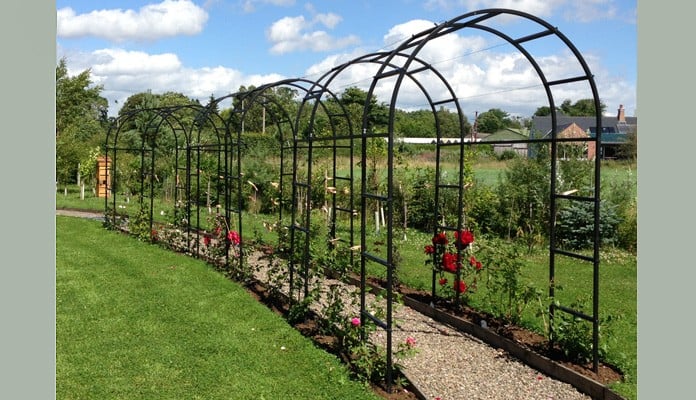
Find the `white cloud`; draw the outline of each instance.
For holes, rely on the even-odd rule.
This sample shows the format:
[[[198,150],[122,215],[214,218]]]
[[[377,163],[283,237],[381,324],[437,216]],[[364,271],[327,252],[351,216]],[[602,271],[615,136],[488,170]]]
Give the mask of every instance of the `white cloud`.
[[[385,45],[390,48],[394,47],[415,34],[436,26],[434,22],[430,21],[417,19],[393,26],[383,38]]]
[[[146,75],[174,73],[181,69],[181,63],[176,55],[171,53],[152,55],[138,51],[127,51],[119,49],[102,49],[93,52],[92,74],[103,76],[114,76],[142,74]]]
[[[541,79],[525,56],[510,46],[499,46],[500,41],[474,33],[457,32],[448,34],[428,42],[418,54],[418,58],[443,75],[446,82],[453,90],[467,118],[472,119],[476,111],[481,112],[494,108],[525,117],[531,116],[538,107],[549,104]],[[609,113],[613,113],[620,103],[628,108],[635,103],[635,88],[619,76],[609,76],[602,67],[600,58],[587,53],[582,56],[590,66],[602,100],[606,104]],[[534,55],[546,78],[550,80],[574,77],[582,74],[581,66],[567,48],[551,54]],[[355,64],[340,72],[329,89],[336,94],[341,93],[347,86],[358,86],[364,90],[368,89],[379,65]],[[393,27],[383,36],[386,48],[393,49],[404,40],[435,25],[430,21],[414,20]],[[428,101],[421,89],[406,78],[399,90],[397,107],[405,109],[421,109],[428,107]],[[424,87],[433,102],[451,98],[446,86],[432,71],[424,71],[414,75]],[[575,84],[561,85],[553,90],[554,100],[559,103],[567,99],[576,100],[593,97],[588,81]],[[336,66],[351,61],[365,53],[332,55],[307,69],[309,75],[316,77]],[[380,82],[375,91],[379,101],[390,101],[394,83],[385,80]],[[412,66],[411,71],[420,64],[416,62]],[[395,59],[395,65],[404,60]]]
[[[194,35],[200,33],[208,19],[208,15],[206,11],[189,0],[165,0],[161,3],[146,5],[138,10],[106,9],[93,11],[85,14],[76,14],[74,10],[68,7],[57,10],[57,38],[99,37],[116,42],[130,40],[152,40],[181,35]]]
[[[330,29],[333,29],[342,19],[341,17],[333,13],[329,13],[327,14],[317,14],[315,17],[318,22]]]
[[[221,66],[194,69],[184,67],[176,55],[171,53],[155,54],[111,48],[98,50],[88,53],[74,53],[66,58],[69,74],[74,75],[87,69],[91,70],[91,77],[94,84],[103,86],[102,95],[109,100],[109,115],[116,115],[122,104],[132,95],[143,92],[164,93],[169,91],[181,93],[190,98],[198,99],[202,104],[206,104],[211,96],[221,97],[234,92],[241,86],[255,85],[255,86],[284,79],[280,74],[256,75],[246,75],[237,70]],[[63,49],[58,45],[59,54]]]
[[[614,0],[587,0],[580,2],[571,2],[568,10],[564,13],[564,17],[569,20],[573,20],[579,22],[591,22],[597,20],[611,20],[617,18],[621,18],[630,22],[631,18],[635,22],[635,15],[636,10],[635,6],[631,9],[619,9]]]
[[[328,14],[316,14],[312,20],[307,20],[304,16],[290,17],[285,17],[273,23],[266,33],[268,40],[273,44],[269,52],[276,54],[283,54],[296,51],[310,50],[316,52],[334,50],[353,45],[359,43],[359,38],[355,35],[351,35],[337,38],[332,36],[325,31],[321,30],[310,31],[317,23],[327,28],[332,29],[341,21],[341,17],[335,14],[330,13]]]

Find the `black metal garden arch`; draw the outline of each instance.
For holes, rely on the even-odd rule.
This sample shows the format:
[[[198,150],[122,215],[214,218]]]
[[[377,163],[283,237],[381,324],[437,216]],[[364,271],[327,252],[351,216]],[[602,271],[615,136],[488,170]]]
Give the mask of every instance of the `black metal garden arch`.
[[[117,196],[123,183],[117,181],[126,153],[138,168],[141,212],[149,212],[149,227],[152,231],[158,143],[164,132],[173,137],[174,171],[186,171],[185,185],[181,186],[178,178],[173,195],[176,204],[181,202],[194,207],[183,209],[188,229],[201,228],[201,192],[201,185],[200,178],[201,156],[209,153],[217,156],[216,203],[224,207],[225,219],[230,222],[232,213],[238,216],[238,230],[242,230],[242,172],[243,122],[251,104],[267,105],[278,130],[281,147],[281,192],[286,186],[286,179],[292,178],[291,215],[288,224],[292,252],[298,251],[299,257],[290,259],[291,276],[295,272],[296,262],[301,264],[306,298],[307,294],[306,278],[310,260],[312,193],[314,189],[312,164],[315,150],[322,148],[332,149],[334,164],[331,178],[336,182],[340,180],[349,188],[348,204],[341,204],[333,192],[331,205],[333,212],[331,223],[335,229],[337,212],[345,212],[350,218],[349,248],[354,248],[353,217],[360,214],[361,314],[363,320],[368,318],[387,331],[387,384],[391,385],[392,355],[391,331],[392,275],[396,267],[393,234],[395,112],[404,83],[411,82],[420,90],[435,117],[437,155],[432,218],[435,233],[442,231],[461,232],[467,225],[463,204],[466,187],[463,164],[466,152],[479,143],[467,140],[462,102],[467,96],[458,95],[446,78],[425,60],[424,49],[433,41],[464,29],[490,34],[517,50],[533,69],[547,100],[551,114],[552,128],[550,137],[504,142],[544,144],[550,146],[549,235],[549,296],[554,299],[557,280],[557,258],[562,257],[593,265],[592,314],[551,302],[550,316],[561,311],[593,323],[593,366],[598,370],[599,294],[599,256],[600,154],[595,157],[592,189],[586,192],[559,192],[559,146],[576,143],[591,145],[601,151],[601,106],[593,75],[579,51],[559,30],[537,17],[520,11],[504,9],[487,9],[467,13],[411,36],[390,51],[364,55],[333,69],[316,81],[291,79],[273,83],[245,93],[238,93],[215,100],[216,105],[230,97],[237,101],[230,118],[224,122],[212,108],[194,107],[153,108],[134,111],[118,118],[107,134],[106,156],[111,158],[113,174],[107,190],[113,195],[105,201],[105,209],[113,225],[120,224],[121,213],[117,210]],[[596,112],[596,136],[584,138],[560,138],[557,121],[556,100],[562,88],[582,84],[591,94]],[[590,204],[593,211],[593,249],[591,257],[566,250],[556,241],[558,209],[564,204]],[[363,110],[360,132],[356,132],[348,112],[330,89],[332,83],[346,68],[361,63],[374,63],[377,70],[370,82]],[[388,294],[386,320],[376,318],[367,311],[364,303],[366,266],[370,262],[386,268]],[[559,41],[562,48],[570,52],[580,71],[557,77],[535,58],[535,45],[550,38]],[[375,204],[385,206],[387,241],[384,254],[375,254],[366,246],[367,210]],[[369,141],[385,140],[387,162],[386,175],[381,190],[367,185],[366,157]],[[337,153],[346,149],[353,164],[355,142],[360,144],[361,179],[359,192],[361,205],[356,209],[352,168],[347,176],[340,174],[336,166]],[[273,96],[267,96],[266,89],[287,86],[304,94],[293,121],[292,113],[274,102]],[[385,87],[389,98],[386,131],[376,131],[369,118],[371,101]],[[460,174],[453,180],[443,179],[440,167],[440,153],[446,147],[456,147]],[[458,132],[443,132],[436,113],[438,106],[456,110],[459,123]],[[511,35],[504,32],[503,19],[515,19],[533,26],[529,33]],[[441,204],[444,193],[456,192],[458,213],[446,215]],[[212,142],[203,143],[200,135],[207,123],[215,133]],[[445,133],[457,135],[459,140],[448,143],[441,140]],[[183,109],[196,110],[189,121],[178,113]],[[196,237],[188,246],[198,246],[200,237]],[[338,239],[332,227],[330,242]],[[284,220],[282,205],[279,211],[279,220]],[[298,175],[301,165],[306,175]],[[180,217],[179,211],[174,210],[175,219]]]
[[[361,172],[359,213],[361,217],[360,260],[360,313],[362,326],[369,320],[386,331],[386,344],[387,370],[385,375],[388,387],[391,386],[393,369],[392,362],[392,304],[394,300],[393,285],[396,266],[394,260],[394,230],[393,214],[394,184],[393,180],[394,162],[394,137],[382,132],[376,132],[368,122],[372,97],[372,93],[368,93],[362,114],[362,132],[350,132],[351,140],[360,143],[360,158]],[[436,107],[450,103],[457,109],[460,127],[459,131],[463,131],[464,118],[452,89],[442,75],[430,65],[416,58],[417,70],[405,73],[427,99],[430,109],[434,116],[438,143],[442,134]],[[386,66],[395,71],[400,70],[404,62],[411,59],[408,54],[399,53],[383,52],[377,52],[356,58],[336,67],[318,79],[317,82],[327,88],[343,73],[352,66],[365,63],[375,64],[377,68]],[[373,263],[386,268],[386,307],[385,318],[381,319],[367,309],[366,298],[367,287],[366,280],[368,263]],[[386,171],[387,175],[386,194],[378,192],[378,188],[368,185],[368,141],[385,140],[388,146]],[[379,254],[371,249],[367,242],[368,218],[369,210],[382,208],[386,209],[386,254]],[[447,100],[434,100],[431,96],[430,89],[415,75],[419,72],[427,72],[431,79],[439,83],[450,96]],[[460,206],[462,201],[463,176],[460,172],[459,180],[455,184],[442,187],[458,188]],[[393,103],[390,107],[390,121],[393,121],[395,107]],[[459,161],[459,170],[463,172],[463,151]],[[439,170],[439,147],[438,145],[437,169]],[[371,207],[370,202],[375,203]]]
[[[200,210],[207,208],[207,214],[227,212],[228,196],[228,165],[230,142],[225,124],[211,108],[193,104],[177,106],[142,108],[131,111],[117,118],[107,133],[105,155],[111,162],[111,171],[105,202],[106,216],[111,226],[123,226],[126,219],[129,231],[140,230],[139,235],[150,240],[157,240],[155,225],[155,191],[169,188],[172,201],[167,204],[160,204],[161,213],[167,217],[160,226],[172,225],[180,235],[172,244],[179,250],[189,252],[197,257],[201,254],[201,241],[209,224]],[[139,181],[138,200],[139,211],[134,214],[126,210],[128,206],[118,201],[128,183],[128,170],[134,167],[128,161],[130,154],[139,154],[139,160],[135,162],[136,175],[129,178]],[[222,261],[227,265],[228,259],[226,254]],[[208,187],[203,187],[202,176]],[[173,160],[171,166],[166,163]]]
[[[592,315],[552,302],[550,313],[552,317],[557,309],[591,322],[593,326],[593,361],[595,372],[598,368],[598,342],[599,320],[598,316],[599,268],[599,249],[600,155],[595,156],[594,171],[594,186],[589,194],[581,196],[573,193],[557,193],[558,169],[558,147],[560,143],[569,142],[593,143],[598,150],[602,134],[586,138],[559,138],[556,113],[556,102],[552,90],[580,82],[587,84],[595,105],[597,131],[601,131],[601,108],[594,77],[579,51],[557,28],[534,16],[519,11],[502,9],[488,9],[465,14],[414,35],[400,44],[383,60],[381,68],[373,78],[368,93],[368,99],[375,94],[378,85],[387,79],[396,79],[389,104],[390,112],[387,133],[377,134],[369,131],[367,111],[363,113],[363,137],[386,137],[389,144],[388,153],[389,173],[387,177],[387,196],[368,194],[363,190],[363,201],[370,197],[387,202],[391,201],[393,183],[392,166],[394,135],[394,111],[401,86],[405,76],[413,79],[412,75],[425,70],[417,61],[421,51],[430,41],[465,28],[476,29],[493,34],[511,45],[521,53],[534,69],[545,92],[552,115],[552,133],[549,139],[532,139],[528,142],[545,142],[549,144],[551,153],[550,210],[548,223],[550,240],[549,253],[549,296],[554,298],[554,286],[558,284],[556,274],[556,257],[563,256],[592,264],[593,272],[592,294],[593,302]],[[593,209],[594,240],[592,257],[561,249],[556,240],[556,220],[559,201],[592,203]],[[536,61],[529,48],[533,48],[534,42],[551,36],[557,38],[574,56],[580,68],[580,73],[549,79],[542,66]],[[536,27],[531,33],[514,38],[507,35],[495,26],[503,18],[514,17],[529,21]],[[458,186],[438,183],[433,220],[436,230],[450,230],[461,231],[464,227],[462,218],[458,215],[456,227],[441,221],[439,192],[452,188],[462,191],[461,181]],[[388,269],[394,267],[391,262],[393,248],[389,245],[386,261],[364,253],[364,257],[383,263]],[[449,103],[456,105],[459,113],[459,98],[455,96],[434,102],[429,99],[430,105]],[[408,53],[408,59],[397,68],[393,68],[393,60]],[[460,133],[460,146],[475,146],[477,142],[466,142],[463,129]],[[438,148],[445,145],[438,140]]]
[[[338,145],[341,136],[335,133],[342,128],[351,129],[347,112],[335,96],[331,95],[331,106],[319,101],[322,107],[322,116],[326,117],[327,123],[324,128],[333,133],[314,135],[317,125],[314,116],[306,116],[301,106],[296,110],[289,110],[270,91],[282,88],[289,89],[304,99],[316,98],[316,92],[310,91],[317,83],[306,79],[299,78],[283,80],[261,86],[250,91],[238,93],[226,97],[233,97],[234,105],[228,121],[231,130],[236,132],[239,149],[243,148],[244,120],[253,106],[261,105],[276,127],[280,151],[278,226],[279,242],[284,228],[289,230],[289,274],[290,298],[294,301],[300,301],[308,296],[309,272],[312,259],[310,252],[310,219],[313,191],[324,189],[324,196],[329,195],[331,201],[325,205],[328,214],[329,234],[332,238],[336,238],[336,215],[339,210],[350,214],[350,227],[346,237],[340,240],[352,247],[354,240],[353,226],[352,175],[341,178],[337,172],[337,150],[346,149],[352,164],[352,143]],[[320,148],[332,150],[332,164],[331,179],[348,182],[347,204],[341,204],[336,195],[336,191],[329,188],[316,188],[312,180],[313,151]],[[238,159],[240,172],[243,157],[240,153]],[[291,188],[291,195],[288,200],[286,190]],[[304,177],[299,174],[300,170],[307,172]],[[284,215],[284,211],[290,211],[290,216]],[[332,144],[318,144],[328,142]]]

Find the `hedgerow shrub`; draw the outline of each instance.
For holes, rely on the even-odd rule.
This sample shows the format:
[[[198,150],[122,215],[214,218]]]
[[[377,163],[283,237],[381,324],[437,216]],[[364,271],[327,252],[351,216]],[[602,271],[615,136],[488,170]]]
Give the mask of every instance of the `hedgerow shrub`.
[[[591,248],[594,242],[594,206],[592,202],[574,202],[558,212],[558,216],[556,220],[556,238],[559,244],[562,248],[575,250],[587,248]],[[616,245],[617,241],[616,230],[619,223],[619,219],[616,212],[616,207],[610,203],[600,203],[600,218],[599,222],[600,238],[603,245]]]

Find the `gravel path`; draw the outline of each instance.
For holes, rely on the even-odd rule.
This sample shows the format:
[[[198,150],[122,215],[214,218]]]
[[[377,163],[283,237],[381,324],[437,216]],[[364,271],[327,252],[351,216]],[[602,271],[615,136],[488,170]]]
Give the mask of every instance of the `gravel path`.
[[[395,305],[393,312],[394,328],[392,338],[394,346],[399,343],[405,343],[408,337],[415,339],[416,354],[397,361],[403,366],[403,372],[426,399],[461,400],[491,399],[500,400],[545,400],[556,399],[571,400],[592,398],[580,392],[571,385],[552,378],[522,363],[502,350],[494,348],[480,340],[422,314],[404,305]],[[345,319],[359,315],[359,307],[354,304],[358,288],[333,279],[322,279],[322,287],[327,288],[339,284],[341,293],[345,294]],[[255,278],[266,284],[268,277],[268,261],[260,260],[258,253],[249,257],[249,263],[255,267]],[[386,333],[378,328],[369,340],[381,346],[386,343]],[[322,316],[326,303],[325,292],[324,297],[312,306],[313,311]],[[373,296],[367,295],[368,308],[384,306]],[[280,290],[287,294],[287,286]]]

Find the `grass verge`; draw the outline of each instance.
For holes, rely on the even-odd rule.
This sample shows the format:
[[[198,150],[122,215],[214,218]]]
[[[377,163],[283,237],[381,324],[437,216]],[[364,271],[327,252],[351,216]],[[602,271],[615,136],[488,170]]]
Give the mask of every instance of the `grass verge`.
[[[348,370],[337,358],[317,348],[281,318],[251,297],[243,287],[226,279],[203,262],[103,229],[99,222],[59,216],[56,220],[56,391],[58,399],[136,399],[211,399],[215,398],[246,399],[378,399],[368,387],[350,379]]]

